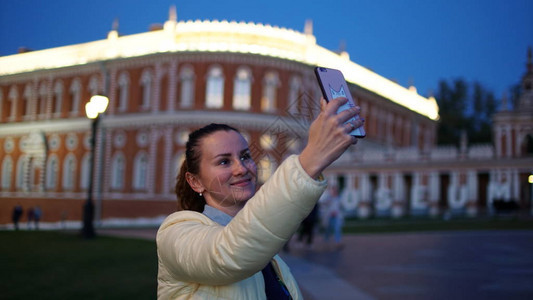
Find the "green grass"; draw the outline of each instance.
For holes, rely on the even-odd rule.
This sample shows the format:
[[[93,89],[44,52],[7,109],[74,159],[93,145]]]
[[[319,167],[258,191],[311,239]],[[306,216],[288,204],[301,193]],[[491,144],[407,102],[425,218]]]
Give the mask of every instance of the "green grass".
[[[59,232],[29,231],[0,231],[0,265],[2,270],[0,274],[0,298],[5,299],[156,299],[157,258],[155,242],[142,240],[105,237],[100,236],[90,240],[82,239],[79,235]]]

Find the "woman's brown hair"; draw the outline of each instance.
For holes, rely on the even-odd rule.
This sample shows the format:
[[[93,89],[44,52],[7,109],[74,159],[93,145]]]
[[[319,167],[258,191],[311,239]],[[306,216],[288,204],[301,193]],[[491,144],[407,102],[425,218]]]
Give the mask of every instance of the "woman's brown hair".
[[[185,159],[181,166],[180,171],[177,177],[177,181],[175,189],[177,197],[177,207],[178,211],[185,210],[190,210],[199,212],[203,212],[206,203],[204,197],[200,195],[191,188],[186,179],[186,173],[199,174],[199,169],[201,158],[201,140],[213,133],[219,131],[233,131],[240,133],[237,129],[225,124],[218,124],[212,123],[196,130],[190,134],[186,146]]]

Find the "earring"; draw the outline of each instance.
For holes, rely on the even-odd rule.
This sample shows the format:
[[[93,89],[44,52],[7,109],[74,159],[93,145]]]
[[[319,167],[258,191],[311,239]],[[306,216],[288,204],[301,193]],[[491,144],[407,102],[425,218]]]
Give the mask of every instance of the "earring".
[[[199,196],[202,197],[203,195],[202,191],[201,193],[200,191]]]

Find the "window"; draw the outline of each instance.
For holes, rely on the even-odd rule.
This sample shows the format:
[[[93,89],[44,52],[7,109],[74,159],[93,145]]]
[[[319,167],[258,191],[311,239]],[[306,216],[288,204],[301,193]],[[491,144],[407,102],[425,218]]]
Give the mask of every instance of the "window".
[[[224,79],[221,67],[213,67],[209,70],[208,74],[206,90],[206,108],[221,108],[223,105],[224,80]]]
[[[53,96],[52,111],[54,115],[54,117],[59,117],[61,116],[61,112],[63,96],[63,85],[62,81],[59,81],[55,83],[54,87]]]
[[[117,107],[119,112],[123,112],[127,110],[128,106],[129,93],[129,89],[130,81],[129,76],[127,72],[124,72],[120,74],[118,81],[118,107]]]
[[[1,176],[2,176],[1,182],[1,186],[2,190],[10,190],[11,188],[11,182],[13,170],[13,161],[11,157],[12,156],[5,156],[3,161],[2,164],[2,172]]]
[[[24,155],[20,157],[19,158],[17,163],[16,186],[17,190],[22,190],[26,189],[26,181],[25,179],[28,172],[28,157]]]
[[[263,183],[267,181],[270,176],[272,175],[275,170],[277,166],[275,160],[267,155],[260,159],[259,164],[259,168],[258,173],[259,181]]]
[[[39,88],[39,93],[37,107],[38,111],[37,114],[40,118],[44,118],[46,114],[47,110],[47,109],[48,87],[46,83],[42,83]]]
[[[23,95],[23,110],[22,114],[23,118],[28,119],[31,115],[31,107],[33,96],[33,88],[31,84],[27,84],[25,88]]]
[[[115,190],[119,190],[123,189],[124,185],[125,162],[125,159],[123,154],[119,152],[113,157],[111,167],[112,176],[111,183],[111,188]]]
[[[288,101],[289,113],[298,113],[299,111],[299,99],[301,84],[300,79],[296,77],[292,77],[290,80],[289,87],[289,94]]]
[[[265,112],[274,112],[276,109],[276,100],[277,89],[279,85],[279,81],[277,73],[270,72],[265,75],[263,83],[263,92],[261,100],[261,110]]]
[[[142,73],[140,85],[141,87],[141,97],[142,95],[141,104],[141,108],[143,109],[147,109],[149,108],[151,103],[150,102],[152,91],[152,86],[153,78],[152,73],[148,70],[146,70]]]
[[[57,186],[58,169],[59,167],[57,155],[53,154],[49,157],[46,167],[46,172],[45,189],[48,190],[55,190]]]
[[[134,189],[139,190],[143,190],[147,188],[147,181],[148,161],[148,157],[146,153],[144,152],[139,152],[135,158],[134,165],[134,172],[133,185]]]
[[[15,120],[16,116],[16,110],[18,95],[18,91],[16,87],[14,85],[10,90],[8,96],[8,105],[9,109],[6,113],[10,114],[9,115],[9,121],[11,121]]]
[[[239,68],[236,75],[234,82],[233,107],[234,109],[239,110],[249,110],[251,105],[251,73],[248,69],[244,68]]]
[[[89,185],[90,177],[90,173],[91,153],[87,153],[83,156],[82,160],[81,169],[80,184],[80,188],[83,189],[87,190]]]
[[[79,111],[79,107],[81,99],[81,83],[79,79],[74,79],[70,87],[71,103],[71,115],[74,116],[78,115]]]
[[[183,163],[184,163],[185,159],[185,152],[182,151],[175,155],[174,157],[172,166],[174,166],[173,172],[173,176],[174,180],[177,180],[177,176],[178,176]],[[174,186],[176,183],[176,181],[174,181]]]
[[[91,95],[96,95],[100,94],[100,90],[99,85],[98,78],[96,75],[91,77],[89,82],[88,89]]]
[[[180,73],[180,106],[183,108],[190,108],[193,106],[194,96],[194,72],[192,68],[187,66],[182,69]]]
[[[63,169],[63,179],[62,181],[64,190],[72,190],[74,189],[74,185],[76,172],[76,160],[75,156],[71,153],[69,153],[66,157],[64,162]]]

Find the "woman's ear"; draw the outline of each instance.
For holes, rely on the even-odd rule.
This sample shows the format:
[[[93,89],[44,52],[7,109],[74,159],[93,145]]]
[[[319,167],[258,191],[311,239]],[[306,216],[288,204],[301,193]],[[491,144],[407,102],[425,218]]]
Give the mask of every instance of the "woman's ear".
[[[198,193],[202,193],[206,190],[202,183],[200,181],[197,176],[189,172],[186,172],[185,176],[187,181],[189,185],[194,191]]]

